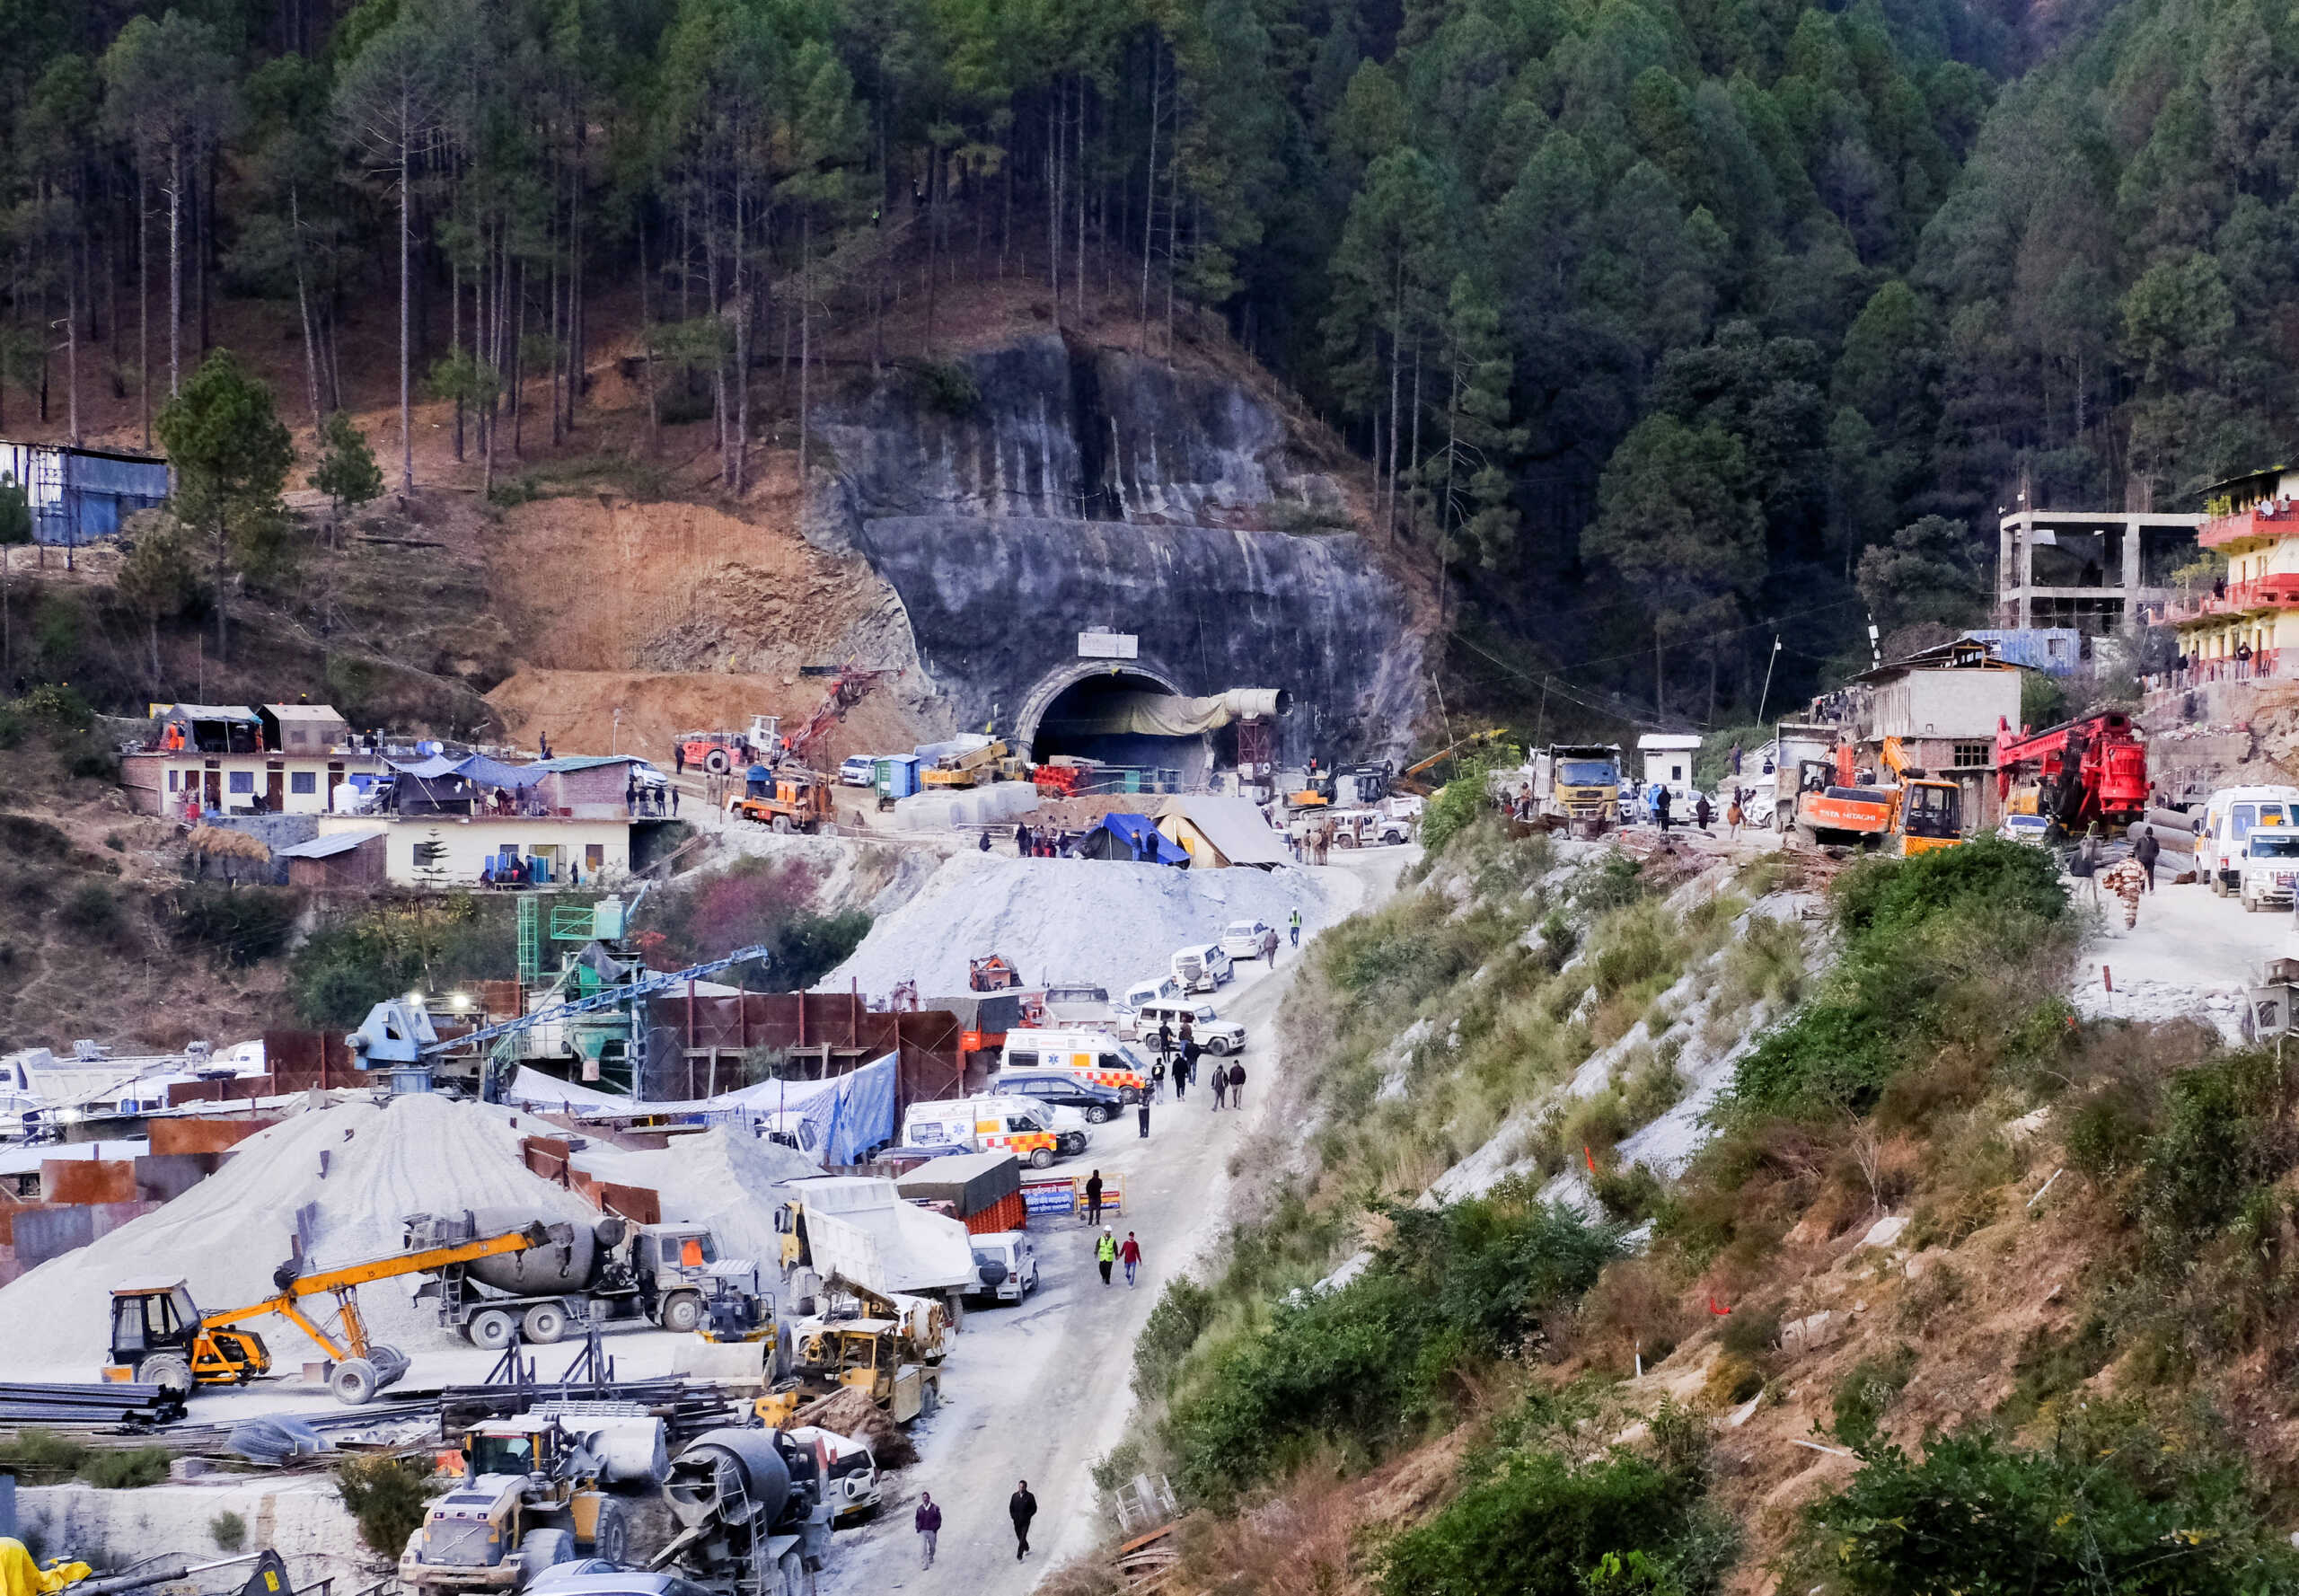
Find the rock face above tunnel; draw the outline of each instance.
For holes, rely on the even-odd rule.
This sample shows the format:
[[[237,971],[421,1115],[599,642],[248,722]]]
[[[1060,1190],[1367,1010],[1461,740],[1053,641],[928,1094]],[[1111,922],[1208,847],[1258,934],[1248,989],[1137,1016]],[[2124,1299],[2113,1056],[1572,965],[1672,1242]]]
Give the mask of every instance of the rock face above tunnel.
[[[1078,633],[1097,625],[1139,637],[1140,658],[1126,664],[1185,694],[1211,694],[1233,686],[1288,687],[1297,697],[1296,712],[1279,723],[1284,758],[1389,752],[1402,738],[1417,701],[1419,649],[1395,588],[1367,561],[1353,535],[1311,538],[1227,529],[945,515],[875,519],[859,531],[860,549],[903,600],[923,665],[948,695],[957,725],[979,727],[991,717],[1026,734],[1056,690],[1112,664],[1079,658]]]
[[[906,612],[917,654],[953,727],[978,728],[995,713],[1001,729],[1023,733],[1061,687],[1101,666],[1079,657],[1079,633],[1100,628],[1139,638],[1141,673],[1181,692],[1205,695],[1240,686],[1290,688],[1299,709],[1280,725],[1282,759],[1342,759],[1401,753],[1420,705],[1420,648],[1402,595],[1350,531],[1345,495],[1269,404],[1231,380],[1168,370],[1125,351],[1069,346],[1051,335],[965,358],[963,373],[910,374],[815,410],[811,427],[834,461],[832,480],[816,481],[807,535],[823,545],[860,552],[894,587]]]

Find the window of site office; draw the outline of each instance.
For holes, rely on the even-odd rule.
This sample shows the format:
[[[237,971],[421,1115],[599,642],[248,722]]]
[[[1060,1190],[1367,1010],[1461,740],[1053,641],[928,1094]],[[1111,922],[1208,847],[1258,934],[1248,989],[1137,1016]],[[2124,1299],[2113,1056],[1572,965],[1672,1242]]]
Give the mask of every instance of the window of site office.
[[[290,792],[295,795],[314,795],[316,791],[316,772],[290,772]]]

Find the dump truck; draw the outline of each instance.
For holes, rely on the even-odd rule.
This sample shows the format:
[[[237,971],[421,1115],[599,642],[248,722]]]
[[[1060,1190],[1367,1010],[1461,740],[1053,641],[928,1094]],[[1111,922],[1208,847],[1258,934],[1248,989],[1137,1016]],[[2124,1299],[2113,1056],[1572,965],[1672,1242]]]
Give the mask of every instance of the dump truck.
[[[629,1554],[630,1509],[613,1488],[636,1495],[661,1485],[669,1474],[664,1421],[638,1405],[586,1402],[564,1409],[543,1404],[521,1415],[483,1422],[466,1433],[462,1444],[465,1479],[429,1505],[421,1526],[411,1533],[399,1562],[399,1578],[403,1590],[442,1592],[520,1590],[544,1570],[581,1555],[620,1564]]]
[[[373,1281],[429,1273],[546,1247],[551,1239],[543,1227],[532,1221],[346,1265],[319,1270],[293,1257],[274,1270],[275,1295],[241,1308],[202,1313],[182,1277],[167,1276],[126,1282],[112,1288],[110,1361],[101,1371],[105,1381],[150,1383],[186,1395],[199,1385],[244,1384],[270,1371],[271,1357],[260,1334],[237,1327],[252,1318],[277,1315],[302,1329],[329,1354],[328,1385],[339,1401],[361,1405],[405,1374],[410,1360],[397,1348],[371,1341],[357,1301],[357,1286]],[[304,1306],[321,1294],[334,1298],[334,1312],[316,1318]]]
[[[701,1327],[709,1301],[726,1290],[709,1272],[722,1260],[716,1239],[707,1227],[685,1223],[637,1226],[612,1214],[588,1226],[569,1221],[531,1221],[547,1236],[549,1244],[511,1256],[489,1256],[423,1271],[433,1275],[414,1295],[434,1304],[440,1323],[481,1348],[500,1349],[516,1334],[530,1345],[552,1345],[593,1317],[643,1317],[664,1328],[683,1334]],[[454,1246],[474,1235],[502,1230],[519,1216],[504,1210],[467,1210],[449,1214],[409,1216],[403,1244],[410,1249]]]
[[[1621,750],[1615,745],[1553,745],[1535,755],[1533,794],[1537,810],[1546,825],[1576,837],[1593,838],[1618,826]]]

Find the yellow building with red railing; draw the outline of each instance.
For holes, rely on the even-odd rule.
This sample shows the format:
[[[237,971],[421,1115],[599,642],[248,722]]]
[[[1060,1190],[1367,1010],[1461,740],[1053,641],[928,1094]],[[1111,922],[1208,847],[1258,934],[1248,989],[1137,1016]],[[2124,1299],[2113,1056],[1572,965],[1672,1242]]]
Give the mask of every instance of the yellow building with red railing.
[[[2176,630],[2187,666],[2183,684],[2299,674],[2299,469],[2278,466],[2215,485],[2206,493],[2207,517],[2198,533],[2199,547],[2225,558],[2225,571],[2189,584],[2190,589],[2164,603],[2155,618]]]

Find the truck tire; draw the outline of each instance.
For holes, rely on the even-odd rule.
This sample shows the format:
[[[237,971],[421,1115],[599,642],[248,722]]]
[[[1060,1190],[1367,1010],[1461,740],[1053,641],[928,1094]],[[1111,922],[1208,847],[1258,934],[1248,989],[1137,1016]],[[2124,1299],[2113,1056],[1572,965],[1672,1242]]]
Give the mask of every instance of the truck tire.
[[[491,1308],[474,1313],[466,1323],[466,1334],[473,1345],[486,1350],[500,1350],[509,1344],[515,1324],[513,1315],[503,1309]]]
[[[713,748],[706,754],[702,763],[706,772],[714,775],[725,775],[730,768],[730,760],[725,750]]]
[[[778,815],[772,820],[771,828],[776,833],[788,835],[792,833],[795,829],[790,816]]]
[[[691,1291],[674,1292],[664,1300],[661,1309],[660,1324],[664,1329],[681,1334],[691,1333],[698,1328],[702,1319],[702,1309],[700,1297]]]
[[[778,1324],[775,1337],[775,1346],[770,1372],[772,1382],[779,1383],[789,1378],[795,1361],[792,1333],[788,1324]]]
[[[1029,1157],[1028,1162],[1031,1168],[1042,1170],[1050,1168],[1055,1160],[1053,1150],[1041,1147],[1033,1151]]]
[[[624,1562],[628,1554],[630,1539],[630,1525],[628,1513],[621,1502],[609,1498],[601,1503],[595,1525],[592,1555],[600,1559],[619,1565]]]
[[[379,1389],[397,1383],[408,1371],[411,1360],[401,1350],[389,1345],[377,1345],[370,1348],[368,1360],[376,1369]]]
[[[194,1388],[195,1380],[189,1360],[176,1354],[163,1354],[145,1358],[137,1371],[138,1382],[154,1385],[177,1396],[189,1396]]]
[[[562,1339],[567,1332],[569,1316],[566,1307],[557,1301],[533,1304],[523,1317],[522,1328],[524,1338],[533,1345],[552,1345]]]
[[[366,1359],[352,1358],[337,1364],[329,1376],[329,1389],[339,1401],[349,1406],[360,1406],[371,1401],[382,1385],[375,1366]]]
[[[814,1578],[804,1565],[804,1560],[796,1549],[784,1554],[778,1565],[779,1578],[776,1596],[814,1596]]]
[[[573,1538],[568,1530],[555,1529],[531,1530],[524,1538],[517,1552],[521,1587],[529,1584],[546,1569],[571,1560],[573,1554]]]

